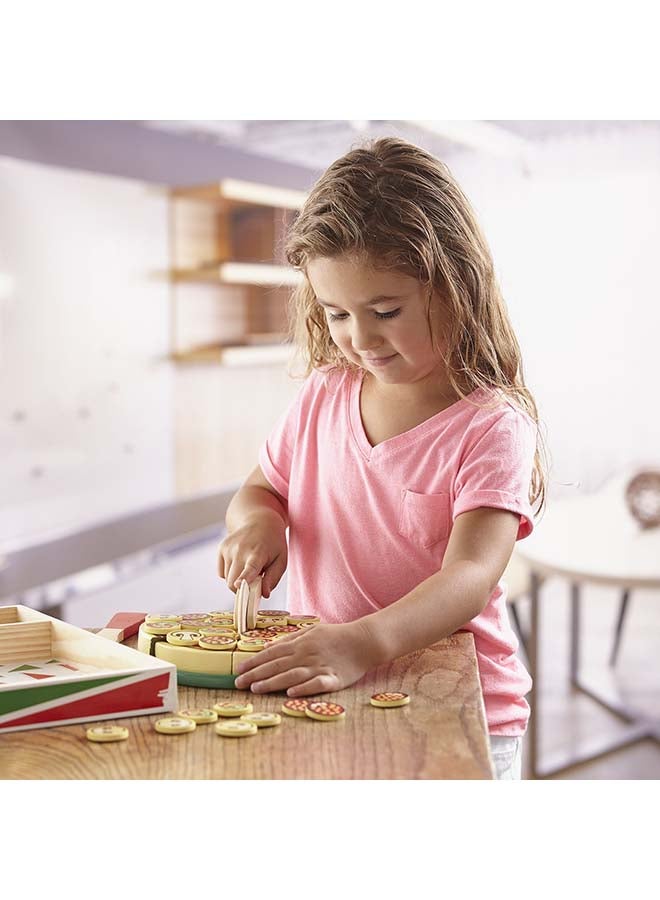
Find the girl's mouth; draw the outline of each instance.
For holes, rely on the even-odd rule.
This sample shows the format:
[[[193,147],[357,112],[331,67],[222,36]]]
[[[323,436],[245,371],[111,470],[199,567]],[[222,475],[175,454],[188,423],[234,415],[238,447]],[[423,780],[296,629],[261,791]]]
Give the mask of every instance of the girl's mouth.
[[[386,365],[395,358],[395,357],[399,355],[395,353],[391,355],[382,357],[374,358],[363,358],[363,362],[370,366],[382,367]]]

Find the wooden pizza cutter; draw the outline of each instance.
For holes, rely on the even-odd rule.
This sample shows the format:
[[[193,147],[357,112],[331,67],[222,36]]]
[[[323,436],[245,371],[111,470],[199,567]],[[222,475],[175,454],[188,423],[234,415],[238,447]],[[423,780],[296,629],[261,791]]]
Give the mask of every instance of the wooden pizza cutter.
[[[262,577],[258,576],[249,586],[244,578],[240,584],[235,597],[234,620],[237,631],[241,634],[248,630],[256,628],[257,615],[262,597],[261,589],[262,585]]]

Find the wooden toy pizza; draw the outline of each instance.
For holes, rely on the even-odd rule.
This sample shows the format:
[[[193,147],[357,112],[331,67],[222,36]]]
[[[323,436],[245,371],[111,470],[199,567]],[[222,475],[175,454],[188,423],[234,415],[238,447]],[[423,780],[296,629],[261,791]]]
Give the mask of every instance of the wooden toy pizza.
[[[319,616],[294,615],[285,610],[258,609],[262,598],[260,577],[249,585],[243,580],[236,593],[234,611],[216,611],[205,613],[165,614],[148,614],[138,633],[138,650],[175,665],[179,684],[199,687],[233,689],[241,662],[266,648],[271,642],[301,631],[319,621]]]

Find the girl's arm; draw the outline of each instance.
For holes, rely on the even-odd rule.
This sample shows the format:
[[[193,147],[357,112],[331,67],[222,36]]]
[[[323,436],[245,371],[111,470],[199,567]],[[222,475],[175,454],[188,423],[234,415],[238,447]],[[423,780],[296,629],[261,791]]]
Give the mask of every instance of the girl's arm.
[[[456,631],[482,612],[505,569],[514,547],[519,526],[519,516],[509,511],[490,508],[478,508],[459,515],[454,522],[441,570],[422,582],[398,601],[358,621],[367,634],[373,650],[372,667],[418,649],[428,646]]]
[[[225,521],[229,532],[233,532],[244,525],[250,519],[256,516],[268,515],[268,510],[275,513],[284,521],[284,526],[288,527],[288,509],[287,502],[267,481],[260,466],[258,464],[232,499],[227,509]]]
[[[403,597],[381,610],[350,623],[338,625],[316,625],[305,633],[280,640],[244,663],[236,686],[240,689],[252,688],[256,692],[286,689],[292,697],[337,690],[352,684],[369,670],[415,650],[427,647],[461,628],[482,611],[504,570],[513,550],[519,526],[519,515],[508,511],[489,508],[480,508],[460,514],[454,523],[441,570],[428,578]]]
[[[287,501],[268,482],[258,465],[229,503],[226,514],[227,536],[219,546],[218,570],[220,577],[225,578],[230,589],[234,590],[243,578],[250,583],[263,572],[262,595],[268,598],[272,589],[277,585],[286,568],[287,560],[286,528],[288,524]]]

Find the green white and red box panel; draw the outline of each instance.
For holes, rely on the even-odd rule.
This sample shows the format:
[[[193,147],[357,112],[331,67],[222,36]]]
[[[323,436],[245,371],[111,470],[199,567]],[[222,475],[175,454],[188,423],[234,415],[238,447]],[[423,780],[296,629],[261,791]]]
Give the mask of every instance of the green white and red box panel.
[[[176,708],[176,672],[171,668],[133,672],[89,672],[89,666],[80,666],[74,662],[52,659],[48,661],[0,666],[0,733],[49,726],[146,714],[156,714]]]

